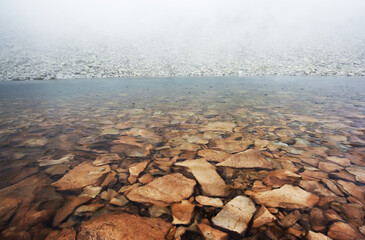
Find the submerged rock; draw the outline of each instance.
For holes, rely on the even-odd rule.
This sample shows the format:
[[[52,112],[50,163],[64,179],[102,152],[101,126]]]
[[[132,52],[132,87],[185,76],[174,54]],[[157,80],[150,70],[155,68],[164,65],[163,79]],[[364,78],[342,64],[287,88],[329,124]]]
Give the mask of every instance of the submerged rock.
[[[188,201],[188,200],[184,200],[179,203],[175,203],[171,205],[171,210],[173,218],[172,224],[189,224],[191,220],[195,206],[195,205]]]
[[[201,187],[204,194],[210,196],[226,196],[229,194],[228,189],[224,181],[216,171],[215,167],[203,159],[198,159],[194,160],[188,160],[181,162],[174,163],[177,166],[187,167],[190,170],[199,183]]]
[[[244,234],[253,215],[256,210],[255,204],[253,202],[250,198],[243,196],[237,196],[226,204],[220,212],[214,217],[212,219],[213,224],[220,227],[240,234]]]
[[[252,196],[257,203],[265,205],[267,207],[279,207],[293,209],[307,209],[312,207],[319,201],[319,197],[300,188],[290,185],[285,185],[278,189],[273,190],[269,191],[259,192],[253,193]]]
[[[349,225],[343,222],[335,222],[335,223],[331,225],[328,232],[328,236],[334,239],[335,240],[352,240],[359,239],[359,237],[354,229]]]
[[[63,157],[59,159],[54,160],[48,159],[39,160],[39,165],[40,167],[56,165],[67,163],[68,163],[74,159],[74,155],[72,154],[68,154]]]
[[[223,203],[221,199],[219,198],[213,198],[205,196],[200,195],[195,197],[195,200],[202,205],[207,206],[219,207],[219,208],[223,207]]]
[[[60,191],[76,191],[81,189],[89,185],[100,185],[102,181],[104,176],[111,171],[109,165],[106,165],[98,167],[88,162],[83,162],[71,170],[65,175],[60,179],[52,184],[54,186]]]
[[[262,205],[260,209],[255,214],[252,226],[254,228],[259,228],[259,227],[271,222],[275,221],[276,219],[276,217],[271,214],[267,209],[266,207]]]
[[[174,173],[155,179],[146,185],[131,190],[127,195],[127,197],[130,201],[146,203],[151,203],[155,204],[159,206],[167,206],[175,202],[179,202],[191,196],[195,187],[196,183],[195,181],[185,177],[179,173]]]
[[[273,166],[271,162],[267,161],[264,155],[262,155],[259,151],[252,149],[250,149],[243,152],[235,154],[230,157],[225,161],[217,164],[216,166],[220,166],[238,168],[254,168],[269,169],[273,169]]]
[[[207,160],[208,161],[218,162],[222,162],[228,158],[228,157],[232,155],[228,153],[227,152],[210,149],[206,149],[202,150],[199,150],[197,154],[199,156]]]
[[[144,240],[148,239],[153,240],[158,240],[165,239],[165,237],[172,226],[170,223],[167,223],[161,219],[157,218],[145,218],[134,215],[123,213],[119,214],[113,213],[109,213],[96,218],[85,222],[81,224],[80,230],[77,236],[77,240],[103,239],[106,240],[123,239]]]
[[[136,163],[129,166],[129,171],[130,175],[128,179],[128,181],[132,184],[136,182],[138,177],[141,172],[143,172],[147,165],[148,165],[149,161],[144,161],[142,162]]]
[[[201,223],[197,225],[197,226],[199,230],[202,234],[206,240],[228,240],[229,235],[204,223]]]

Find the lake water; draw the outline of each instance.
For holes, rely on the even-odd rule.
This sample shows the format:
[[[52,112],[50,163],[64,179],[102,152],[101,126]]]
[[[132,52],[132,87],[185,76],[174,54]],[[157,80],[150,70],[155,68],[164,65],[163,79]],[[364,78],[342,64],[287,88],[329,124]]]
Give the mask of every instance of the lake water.
[[[229,239],[239,239],[243,236],[255,239],[305,239],[322,234],[337,239],[363,239],[365,231],[364,215],[365,167],[365,78],[315,77],[268,77],[236,78],[230,77],[192,78],[123,79],[86,79],[16,82],[0,82],[0,231],[4,239],[46,239],[58,239],[63,234],[73,239],[88,239],[84,236],[103,236],[96,227],[92,227],[101,215],[107,216],[111,213],[139,215],[135,225],[142,219],[161,218],[168,226],[158,234],[184,239],[201,239],[206,230],[201,223],[209,225],[222,234],[229,234]],[[151,200],[148,194],[142,200],[132,196],[134,191],[173,173],[181,173],[196,184],[191,193],[177,201]],[[254,210],[244,221],[226,206],[228,215],[245,226],[243,230],[237,230],[218,217],[223,206],[211,206],[198,198],[199,194],[221,199],[223,205],[240,195],[254,204]],[[182,201],[193,206],[193,212],[182,207],[187,216],[182,220],[171,206]],[[210,193],[209,188],[224,184],[225,193]],[[197,167],[189,167],[185,160],[202,159]],[[261,206],[270,217],[261,220],[259,210]],[[89,186],[96,187],[96,195],[87,193]],[[260,197],[263,191],[271,202]],[[76,168],[86,163],[84,170]],[[122,230],[111,227],[111,232]],[[208,174],[203,172],[205,168],[210,169]],[[157,192],[164,192],[164,185]],[[157,205],[161,214],[156,213]],[[79,200],[87,194],[87,199]]]

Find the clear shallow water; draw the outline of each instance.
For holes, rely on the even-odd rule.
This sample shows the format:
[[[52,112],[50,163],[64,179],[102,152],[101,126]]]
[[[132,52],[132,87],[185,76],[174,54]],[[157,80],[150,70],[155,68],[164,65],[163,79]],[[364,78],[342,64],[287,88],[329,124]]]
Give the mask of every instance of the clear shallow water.
[[[365,78],[259,78],[172,78],[150,79],[95,79],[19,82],[0,82],[0,177],[1,181],[0,200],[8,202],[14,198],[17,202],[5,208],[1,223],[2,237],[25,232],[22,236],[32,236],[35,228],[44,230],[43,238],[52,230],[59,229],[62,222],[68,222],[67,228],[80,230],[80,226],[92,216],[105,212],[127,212],[150,218],[149,206],[132,201],[122,208],[109,203],[99,195],[83,205],[96,203],[106,205],[95,212],[78,216],[72,211],[58,225],[51,224],[56,212],[45,207],[40,195],[45,194],[43,189],[32,192],[31,204],[15,193],[9,194],[9,186],[17,184],[19,189],[26,188],[27,178],[43,175],[47,178],[47,187],[82,162],[91,162],[103,154],[115,153],[125,160],[108,164],[116,175],[116,180],[101,190],[113,189],[118,192],[121,187],[132,185],[127,179],[130,165],[146,160],[150,161],[147,167],[138,176],[150,175],[156,178],[176,172],[181,172],[190,178],[197,180],[182,168],[169,164],[161,166],[160,159],[179,160],[202,158],[201,150],[209,149],[233,155],[251,148],[263,153],[275,167],[271,170],[256,168],[251,169],[216,167],[217,171],[230,189],[230,196],[221,197],[224,203],[241,194],[250,197],[254,184],[264,181],[268,190],[281,187],[283,183],[270,185],[265,179],[270,172],[279,169],[286,169],[300,176],[293,181],[286,175],[283,182],[299,187],[325,200],[314,205],[324,214],[333,209],[341,218],[334,220],[327,216],[319,222],[325,226],[319,230],[314,227],[310,209],[300,209],[302,223],[298,220],[291,226],[280,224],[279,220],[254,228],[251,222],[244,236],[305,238],[312,231],[334,236],[332,225],[338,221],[346,222],[358,237],[362,236],[359,227],[364,226],[363,215],[353,220],[343,208],[349,204],[349,209],[354,209],[363,214],[364,206],[364,164],[365,90]],[[211,220],[221,208],[203,207],[194,200],[196,206],[194,218],[199,223],[203,217]],[[72,154],[72,159],[62,164],[63,173],[54,174],[48,169],[54,165],[42,166],[41,161],[61,158]],[[47,200],[53,206],[62,207],[70,196],[78,196],[81,191],[60,191],[56,188],[57,200]],[[271,213],[278,219],[292,213],[293,209],[279,207]],[[329,196],[325,190],[334,191],[322,178],[329,179],[341,191]],[[232,127],[211,129],[207,125],[219,122],[229,123]],[[189,230],[182,236],[199,239],[199,233]],[[313,182],[319,183],[326,190],[307,187]],[[31,215],[47,209],[45,217],[37,218]],[[161,216],[166,222],[171,222],[171,214]],[[193,197],[202,194],[200,187],[196,187]],[[229,233],[231,238],[239,238],[233,232],[217,227]],[[19,220],[24,214],[31,217],[23,222]],[[213,165],[217,164],[216,160],[205,157]],[[340,158],[341,164],[334,162],[333,157]],[[342,181],[350,183],[351,187],[341,185]],[[295,235],[290,228],[297,230],[302,234]],[[254,200],[257,208],[264,204]]]

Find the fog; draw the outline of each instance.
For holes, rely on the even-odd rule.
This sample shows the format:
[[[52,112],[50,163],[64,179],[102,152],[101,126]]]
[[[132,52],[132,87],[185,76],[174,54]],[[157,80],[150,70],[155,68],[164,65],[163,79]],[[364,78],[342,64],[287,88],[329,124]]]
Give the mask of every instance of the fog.
[[[2,34],[16,34],[42,41],[62,38],[75,39],[109,39],[135,41],[157,39],[174,41],[179,40],[192,40],[196,42],[239,43],[259,44],[265,42],[275,42],[319,40],[332,38],[332,40],[354,39],[364,36],[365,30],[365,1],[359,0],[286,0],[246,1],[242,0],[220,1],[214,0],[198,1],[190,0],[179,1],[163,0],[151,1],[145,0],[127,1],[109,0],[105,1],[99,0],[0,0],[0,13]]]
[[[218,55],[245,51],[258,52],[270,51],[280,54],[284,51],[301,51],[305,49],[331,49],[326,52],[335,53],[338,49],[338,55],[344,48],[347,53],[349,48],[357,48],[359,43],[363,44],[365,37],[365,0],[264,0],[258,1],[236,0],[194,0],[175,1],[169,0],[159,0],[155,1],[141,0],[127,1],[105,0],[0,0],[0,28],[2,51],[8,47],[8,43],[16,43],[17,47],[26,46],[30,43],[34,49],[67,43],[79,49],[88,48],[93,44],[97,47],[101,44],[110,51],[118,47],[127,47],[134,46],[140,53],[148,55],[149,49],[154,49],[152,55],[156,56],[160,54],[171,55],[183,55],[187,53],[200,54],[210,53],[206,58],[211,58],[214,51]],[[165,51],[169,48],[172,53]],[[68,48],[63,45],[62,49]]]

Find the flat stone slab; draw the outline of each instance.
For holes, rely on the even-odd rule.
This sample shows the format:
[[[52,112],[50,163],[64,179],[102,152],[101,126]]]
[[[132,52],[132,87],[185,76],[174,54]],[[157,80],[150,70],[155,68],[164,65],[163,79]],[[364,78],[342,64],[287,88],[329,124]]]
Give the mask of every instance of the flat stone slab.
[[[260,192],[253,193],[252,196],[257,203],[262,204],[267,207],[277,207],[293,209],[306,209],[311,208],[319,201],[319,197],[316,195],[306,191],[298,187],[290,185],[285,185],[278,189],[268,191]]]
[[[103,176],[111,171],[109,165],[105,165],[97,167],[92,164],[88,162],[83,162],[71,170],[65,175],[60,179],[52,184],[54,186],[60,191],[67,191],[65,190],[74,191],[79,190],[89,185],[93,185],[96,186],[100,185],[103,179]]]
[[[249,149],[249,150],[235,154],[227,158],[227,160],[223,162],[217,164],[216,166],[220,166],[236,168],[252,168],[269,169],[273,169],[273,167],[272,163],[267,160],[266,160],[265,156],[258,151],[253,149]]]
[[[215,167],[209,163],[204,159],[198,159],[194,160],[188,160],[181,162],[174,163],[176,166],[180,166],[188,168],[192,173],[199,183],[202,189],[204,195],[213,196],[226,196],[229,194],[228,189],[224,181],[216,171]]]
[[[179,202],[191,196],[194,190],[196,183],[194,180],[185,177],[179,173],[174,173],[155,179],[146,185],[137,188],[130,191],[126,196],[130,201],[146,203],[151,203],[155,204],[159,206],[166,206],[170,205],[175,202]]]
[[[237,196],[226,204],[220,212],[214,217],[212,219],[213,224],[220,227],[237,233],[242,234],[246,231],[248,223],[249,223],[256,209],[254,202],[250,198],[243,196]]]
[[[124,213],[120,214],[110,213],[101,216],[92,220],[87,221],[82,224],[79,232],[77,236],[77,240],[83,240],[98,239],[109,240],[120,239],[147,240],[145,239],[154,240],[158,240],[165,239],[165,237],[172,226],[171,224],[166,222],[161,219],[157,218],[146,218]]]

